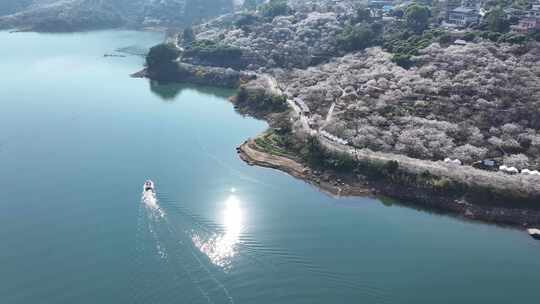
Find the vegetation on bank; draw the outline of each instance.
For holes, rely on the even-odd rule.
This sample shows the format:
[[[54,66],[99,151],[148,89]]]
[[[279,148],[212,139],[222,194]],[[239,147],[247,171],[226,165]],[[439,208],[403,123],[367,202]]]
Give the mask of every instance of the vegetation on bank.
[[[268,94],[264,88],[247,88],[241,85],[234,99],[236,106],[249,112],[255,113],[258,115],[265,115],[271,113],[278,113],[286,111],[288,108],[286,95],[276,95]]]
[[[302,144],[285,128],[276,128],[255,139],[258,150],[274,155],[295,158],[290,155],[299,155],[302,161],[315,171],[340,174],[353,177],[362,176],[368,181],[420,190],[424,193],[432,193],[458,199],[465,199],[470,202],[506,206],[515,206],[522,204],[536,208],[538,197],[528,197],[524,192],[507,190],[503,191],[498,190],[494,187],[481,187],[462,181],[457,181],[435,175],[426,170],[418,174],[412,173],[401,167],[398,161],[378,161],[362,159],[355,159],[347,154],[330,152],[321,145],[316,137],[308,137]]]
[[[388,55],[375,49],[334,60],[315,69],[295,71],[293,75],[282,80],[284,89],[307,105],[314,128],[321,128],[359,148],[367,148],[373,151],[406,155],[412,158],[437,161],[447,158],[458,159],[466,165],[485,159],[494,159],[505,165],[514,166],[519,169],[540,169],[540,115],[537,110],[540,98],[539,49],[532,46],[504,45],[485,42],[460,46],[445,47],[435,44],[418,51],[419,55],[415,56],[416,68],[407,70],[397,67]],[[332,104],[340,111],[334,111],[331,121],[324,120]]]
[[[178,71],[178,67],[175,62],[180,54],[178,50],[175,46],[171,44],[167,44],[163,43],[155,46],[150,49],[146,57],[146,62],[147,70],[151,77],[157,80],[166,81],[170,81],[175,80]]]
[[[257,148],[264,152],[269,154],[274,155],[292,158],[293,157],[288,150],[284,148],[289,145],[288,141],[290,137],[283,136],[279,134],[275,132],[267,132],[258,137],[254,140],[257,146]]]
[[[243,52],[240,48],[230,46],[210,40],[193,40],[186,48],[182,54],[182,57],[190,58],[192,62],[204,65],[223,67],[243,68],[242,56]]]
[[[344,51],[349,52],[361,50],[373,46],[381,46],[387,51],[393,54],[393,61],[404,68],[409,68],[416,64],[412,58],[419,55],[419,51],[436,42],[448,45],[459,39],[471,42],[483,39],[499,43],[522,44],[532,41],[540,41],[540,32],[537,31],[526,35],[518,34],[510,32],[510,25],[518,21],[506,19],[506,13],[498,6],[489,12],[482,23],[461,34],[449,32],[441,28],[430,28],[433,7],[414,3],[403,10],[393,12],[398,18],[393,21],[383,23],[380,19],[372,17],[367,8],[360,8],[356,13],[356,17],[352,19],[352,23],[343,28],[337,39],[339,48]]]

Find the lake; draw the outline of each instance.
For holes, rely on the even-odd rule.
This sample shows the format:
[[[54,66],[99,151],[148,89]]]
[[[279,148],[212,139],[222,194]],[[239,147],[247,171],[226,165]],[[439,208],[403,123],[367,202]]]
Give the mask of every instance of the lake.
[[[145,59],[137,54],[162,40],[162,34],[124,31],[101,31],[71,34],[0,33],[0,103],[0,182],[3,194],[0,199],[0,303],[259,303],[494,303],[535,302],[538,294],[536,285],[540,277],[540,244],[522,231],[466,221],[408,207],[401,203],[364,198],[333,198],[305,183],[277,171],[245,165],[236,155],[235,146],[265,130],[266,123],[236,113],[227,98],[233,91],[180,85],[159,85],[128,77],[143,66]],[[142,195],[142,185],[148,177],[156,182],[156,196]],[[126,57],[104,57],[104,54],[118,54]]]

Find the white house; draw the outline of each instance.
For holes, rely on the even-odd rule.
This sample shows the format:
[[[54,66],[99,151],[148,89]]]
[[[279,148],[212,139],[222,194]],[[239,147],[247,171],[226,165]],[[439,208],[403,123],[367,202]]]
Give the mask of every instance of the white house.
[[[464,27],[474,23],[478,23],[480,19],[479,11],[475,8],[471,8],[460,6],[450,11],[448,15],[448,23],[454,24],[458,26]]]

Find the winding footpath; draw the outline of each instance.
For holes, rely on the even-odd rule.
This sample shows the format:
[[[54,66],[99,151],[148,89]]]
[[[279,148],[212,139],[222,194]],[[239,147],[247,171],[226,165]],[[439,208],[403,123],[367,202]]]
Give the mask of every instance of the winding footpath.
[[[420,174],[426,171],[434,175],[456,181],[461,182],[473,187],[492,188],[505,193],[508,191],[513,192],[517,192],[530,197],[540,196],[540,177],[531,175],[510,175],[500,172],[493,172],[477,169],[470,166],[461,166],[453,164],[449,164],[442,161],[433,161],[416,159],[401,155],[388,153],[374,152],[368,149],[358,149],[345,144],[346,141],[335,136],[331,137],[323,135],[322,131],[313,129],[309,123],[310,119],[301,108],[303,101],[298,98],[293,99],[287,94],[287,102],[293,113],[293,117],[301,122],[302,130],[308,134],[317,137],[321,145],[330,151],[338,153],[343,153],[348,155],[354,159],[375,162],[382,162],[397,161],[402,169],[415,174]],[[269,74],[260,75],[265,81],[270,94],[282,95],[284,92],[280,87],[278,81]],[[334,107],[332,105],[325,121],[331,119]]]

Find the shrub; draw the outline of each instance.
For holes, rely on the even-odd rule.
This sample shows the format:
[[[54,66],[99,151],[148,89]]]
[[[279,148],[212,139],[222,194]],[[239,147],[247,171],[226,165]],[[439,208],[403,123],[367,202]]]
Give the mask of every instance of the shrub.
[[[416,35],[406,30],[402,30],[395,33],[383,37],[383,48],[394,54],[392,60],[394,62],[404,68],[408,69],[413,65],[412,56],[419,55],[419,51],[429,46],[434,42],[441,39],[449,39],[449,34],[442,30],[434,30],[426,31],[421,35]]]
[[[508,33],[499,37],[498,42],[510,43],[513,44],[523,44],[529,40],[529,37],[519,34]]]
[[[355,167],[355,162],[352,157],[348,154],[342,153],[334,153],[332,154],[327,156],[325,160],[324,161],[325,166],[338,171],[345,172],[352,172]]]
[[[415,64],[414,63],[411,58],[412,58],[412,56],[407,54],[397,53],[399,54],[394,54],[392,57],[392,61],[396,63],[398,65],[406,69],[407,69],[413,66]]]
[[[452,43],[452,37],[448,34],[446,33],[444,34],[439,37],[438,38],[439,43],[444,44],[448,44]]]
[[[470,42],[474,40],[476,38],[476,34],[473,32],[466,32],[464,36],[463,35],[463,40]]]

